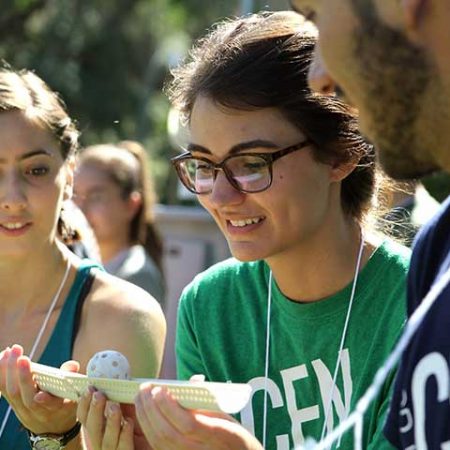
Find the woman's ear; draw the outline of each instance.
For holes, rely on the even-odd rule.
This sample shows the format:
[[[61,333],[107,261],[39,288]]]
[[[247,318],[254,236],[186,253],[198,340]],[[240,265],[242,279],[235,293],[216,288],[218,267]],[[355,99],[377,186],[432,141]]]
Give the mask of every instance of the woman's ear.
[[[330,175],[330,180],[333,182],[339,182],[345,179],[349,175],[351,174],[356,167],[359,161],[359,158],[353,158],[349,161],[340,163],[336,163],[335,165],[331,166]]]
[[[130,195],[128,201],[128,207],[129,215],[132,220],[137,213],[143,202],[142,195],[141,193],[137,191],[133,191]]]
[[[64,191],[63,200],[66,201],[71,199],[73,195],[73,185],[71,184],[66,184],[64,188]]]

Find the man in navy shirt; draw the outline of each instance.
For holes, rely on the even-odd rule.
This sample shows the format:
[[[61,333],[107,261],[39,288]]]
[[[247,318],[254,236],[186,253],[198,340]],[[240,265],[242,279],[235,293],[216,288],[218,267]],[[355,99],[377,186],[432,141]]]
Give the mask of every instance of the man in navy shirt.
[[[318,25],[320,37],[315,59],[310,70],[310,86],[321,93],[341,93],[360,110],[360,130],[376,144],[383,167],[391,176],[402,179],[416,179],[437,169],[450,170],[450,0],[290,0],[293,7]],[[450,287],[446,286],[435,301],[404,353],[401,363],[385,431],[387,437],[395,447],[410,450],[450,450]],[[450,268],[450,197],[431,222],[423,228],[416,240],[408,282],[408,311],[411,316],[431,288]]]

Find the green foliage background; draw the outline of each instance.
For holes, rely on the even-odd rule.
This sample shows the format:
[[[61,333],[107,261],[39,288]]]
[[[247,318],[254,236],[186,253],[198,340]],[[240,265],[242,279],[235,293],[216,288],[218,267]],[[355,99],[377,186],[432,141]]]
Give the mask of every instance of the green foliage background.
[[[148,150],[160,200],[163,204],[177,202],[174,175],[167,161],[176,151],[170,149],[166,128],[166,121],[169,105],[162,91],[163,84],[168,75],[169,69],[184,57],[193,39],[204,33],[211,24],[222,17],[241,14],[245,0],[12,0],[1,0],[0,21],[0,58],[17,69],[24,68],[32,69],[62,95],[72,116],[78,121],[82,134],[82,145],[125,139],[136,139],[143,143]],[[272,2],[250,2],[253,10],[287,8],[287,0],[276,0]]]

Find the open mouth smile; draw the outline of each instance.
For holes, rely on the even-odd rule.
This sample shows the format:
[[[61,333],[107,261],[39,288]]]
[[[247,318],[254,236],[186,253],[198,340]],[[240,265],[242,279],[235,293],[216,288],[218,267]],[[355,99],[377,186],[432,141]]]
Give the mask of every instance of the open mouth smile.
[[[253,217],[255,218],[251,218],[236,220],[228,220],[229,224],[234,227],[241,228],[260,223],[263,219],[262,217]]]

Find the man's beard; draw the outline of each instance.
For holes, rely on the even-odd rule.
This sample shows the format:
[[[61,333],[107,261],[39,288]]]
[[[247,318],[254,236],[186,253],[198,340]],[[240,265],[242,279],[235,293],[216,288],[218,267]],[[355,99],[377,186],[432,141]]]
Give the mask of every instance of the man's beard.
[[[431,151],[423,143],[430,141],[420,136],[418,124],[419,118],[433,74],[432,68],[424,51],[410,43],[402,33],[383,24],[373,11],[369,14],[360,15],[360,26],[355,33],[355,41],[354,56],[358,65],[358,76],[365,91],[365,98],[363,98],[364,112],[370,119],[367,131],[368,137],[374,142],[382,165],[387,173],[395,178],[408,179],[419,177],[435,169],[434,163],[426,157]]]

